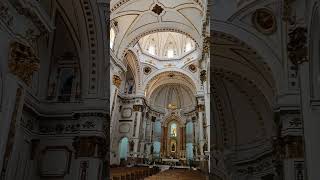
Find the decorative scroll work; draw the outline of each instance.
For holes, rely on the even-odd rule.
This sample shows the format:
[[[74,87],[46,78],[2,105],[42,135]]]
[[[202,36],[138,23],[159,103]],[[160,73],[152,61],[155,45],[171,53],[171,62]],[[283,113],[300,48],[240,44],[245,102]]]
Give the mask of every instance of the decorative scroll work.
[[[31,84],[32,76],[34,72],[39,70],[40,66],[40,62],[38,58],[30,47],[22,44],[18,42],[13,42],[10,47],[10,56],[8,65],[11,72],[19,78],[25,83],[29,86]]]

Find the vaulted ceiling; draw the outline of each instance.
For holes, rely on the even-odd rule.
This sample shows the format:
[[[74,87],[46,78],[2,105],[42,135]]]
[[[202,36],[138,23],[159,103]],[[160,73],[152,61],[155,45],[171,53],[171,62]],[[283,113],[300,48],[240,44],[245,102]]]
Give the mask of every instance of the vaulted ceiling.
[[[111,26],[116,29],[116,36],[114,48],[114,52],[119,59],[124,56],[126,48],[134,46],[139,40],[141,38],[146,35],[157,32],[176,32],[184,34],[195,41],[199,46],[202,41],[201,34],[202,36],[202,25],[205,14],[203,13],[205,8],[202,1],[196,0],[143,0],[137,0],[133,1],[127,0],[113,0],[111,3]]]

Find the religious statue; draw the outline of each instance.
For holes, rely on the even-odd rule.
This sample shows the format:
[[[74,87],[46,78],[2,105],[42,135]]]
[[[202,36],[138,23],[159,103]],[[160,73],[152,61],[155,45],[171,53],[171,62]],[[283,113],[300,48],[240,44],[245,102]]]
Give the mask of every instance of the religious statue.
[[[172,136],[176,137],[176,128],[173,128],[172,132]]]
[[[154,151],[154,146],[152,144],[150,149],[151,153],[152,155]]]
[[[175,152],[175,144],[173,142],[172,147],[172,152]]]
[[[131,141],[129,145],[130,145],[130,151],[133,151],[134,149],[134,141]]]

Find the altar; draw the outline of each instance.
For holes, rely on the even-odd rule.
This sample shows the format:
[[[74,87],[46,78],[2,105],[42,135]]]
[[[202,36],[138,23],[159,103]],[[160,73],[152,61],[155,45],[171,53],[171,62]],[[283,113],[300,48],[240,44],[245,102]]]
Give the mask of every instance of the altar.
[[[180,160],[178,159],[162,159],[162,162],[164,162],[164,164],[168,165],[172,165],[176,166],[178,162],[179,164]]]

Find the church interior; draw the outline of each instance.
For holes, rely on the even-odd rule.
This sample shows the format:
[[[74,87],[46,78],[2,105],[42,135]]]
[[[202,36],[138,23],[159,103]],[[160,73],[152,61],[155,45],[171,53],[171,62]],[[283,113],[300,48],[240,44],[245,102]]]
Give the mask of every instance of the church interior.
[[[320,0],[0,0],[0,180],[184,180],[319,180],[320,154],[319,132],[320,122]]]

